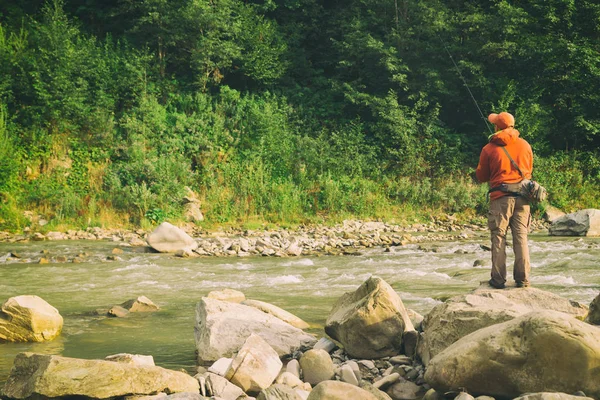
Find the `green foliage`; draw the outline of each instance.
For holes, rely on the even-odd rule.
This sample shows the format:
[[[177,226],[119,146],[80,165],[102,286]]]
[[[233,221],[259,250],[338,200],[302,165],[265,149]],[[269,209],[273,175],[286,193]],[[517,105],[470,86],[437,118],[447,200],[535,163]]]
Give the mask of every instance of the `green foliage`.
[[[16,187],[19,165],[19,158],[17,148],[16,148],[13,136],[9,131],[7,124],[7,119],[6,110],[3,104],[0,102],[0,193],[5,193],[14,191]]]
[[[55,219],[101,224],[101,214],[114,212],[138,224],[180,217],[186,186],[199,193],[208,221],[262,220],[294,222],[329,215],[373,218],[392,214],[398,209],[485,213],[485,185],[475,185],[467,178],[489,133],[480,114],[508,110],[516,116],[516,126],[536,151],[535,175],[550,191],[550,203],[566,210],[598,206],[599,169],[597,149],[600,145],[600,72],[598,49],[600,6],[591,1],[553,0],[444,2],[437,0],[349,0],[345,2],[209,0],[153,0],[79,3],[68,0],[7,3],[0,16],[0,192],[2,196],[1,225],[17,229],[23,225],[18,210],[39,208]]]
[[[586,208],[600,208],[600,202],[598,194],[600,187],[600,160],[597,154],[589,152],[575,153],[561,152],[549,157],[539,157],[535,160],[534,173],[534,178],[540,182],[549,192],[549,203],[560,209],[570,212]]]
[[[147,211],[146,211],[144,215],[146,219],[147,219],[154,224],[159,224],[163,222],[166,218],[166,214],[165,213],[162,209],[158,208],[154,208]]]

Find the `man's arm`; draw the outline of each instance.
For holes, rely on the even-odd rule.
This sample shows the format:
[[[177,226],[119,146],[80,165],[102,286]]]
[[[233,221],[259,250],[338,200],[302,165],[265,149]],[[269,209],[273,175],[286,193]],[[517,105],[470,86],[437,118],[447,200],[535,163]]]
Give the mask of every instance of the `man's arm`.
[[[479,163],[476,170],[476,176],[479,182],[483,183],[489,181],[490,179],[489,161],[487,153],[483,150],[480,155]]]

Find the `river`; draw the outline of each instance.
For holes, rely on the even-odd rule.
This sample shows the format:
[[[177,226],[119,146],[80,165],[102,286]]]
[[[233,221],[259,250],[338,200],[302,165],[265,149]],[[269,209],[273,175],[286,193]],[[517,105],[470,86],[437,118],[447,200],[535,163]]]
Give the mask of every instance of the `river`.
[[[333,303],[343,293],[354,290],[371,275],[381,276],[398,292],[406,306],[424,315],[436,305],[451,296],[468,292],[489,278],[490,253],[481,246],[490,243],[486,233],[482,233],[474,239],[434,242],[394,247],[387,253],[382,247],[365,250],[360,255],[282,258],[267,257],[193,258],[176,258],[167,254],[139,253],[139,249],[123,247],[118,261],[108,261],[107,257],[120,244],[104,241],[77,241],[10,243],[0,243],[0,303],[14,296],[28,294],[39,296],[58,309],[64,318],[64,328],[60,337],[48,343],[0,343],[0,388],[8,376],[16,353],[27,351],[91,359],[124,352],[154,356],[156,364],[167,368],[193,371],[195,363],[194,328],[195,304],[210,291],[229,288],[241,291],[249,298],[272,303],[300,317],[312,325],[309,331],[319,336],[323,335],[323,326]],[[600,238],[555,238],[542,234],[531,234],[530,241],[532,268],[531,285],[588,305],[598,295],[600,286]],[[90,314],[97,309],[105,309],[141,295],[148,297],[162,309],[158,313],[132,314],[125,318],[110,318]],[[69,260],[80,254],[86,255],[84,263],[54,262],[60,255]],[[35,263],[42,255],[51,261],[47,264]],[[6,257],[9,252],[18,253],[20,260]],[[484,262],[482,266],[473,266],[478,259]]]

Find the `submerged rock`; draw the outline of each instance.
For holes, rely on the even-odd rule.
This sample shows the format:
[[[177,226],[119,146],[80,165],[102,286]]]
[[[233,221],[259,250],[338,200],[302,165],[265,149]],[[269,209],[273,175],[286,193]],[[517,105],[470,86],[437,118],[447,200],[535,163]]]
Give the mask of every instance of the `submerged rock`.
[[[121,308],[122,307],[130,312],[153,312],[159,310],[159,306],[153,303],[151,300],[144,296],[140,296],[135,299],[129,300],[121,304]]]

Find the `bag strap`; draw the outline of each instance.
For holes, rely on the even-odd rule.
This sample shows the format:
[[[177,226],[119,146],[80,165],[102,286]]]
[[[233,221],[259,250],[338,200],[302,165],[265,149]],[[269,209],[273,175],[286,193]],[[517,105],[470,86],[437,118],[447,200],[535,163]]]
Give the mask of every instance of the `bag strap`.
[[[499,146],[504,152],[508,157],[510,159],[511,163],[516,169],[518,171],[522,178],[525,178],[524,175],[517,164],[514,160],[510,155],[504,146]]]

